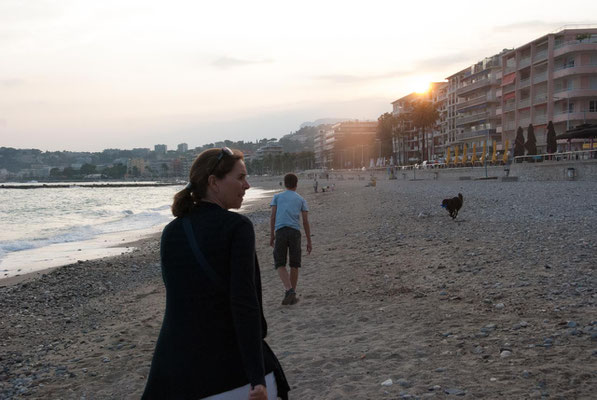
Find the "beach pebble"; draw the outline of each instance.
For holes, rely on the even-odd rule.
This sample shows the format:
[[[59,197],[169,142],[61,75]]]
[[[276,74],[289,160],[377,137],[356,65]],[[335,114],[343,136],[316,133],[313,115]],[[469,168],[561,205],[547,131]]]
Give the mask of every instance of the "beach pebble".
[[[507,350],[503,350],[500,354],[501,359],[502,358],[506,358],[511,356],[512,354],[512,352]]]
[[[444,392],[449,395],[462,396],[463,396],[467,393],[463,390],[458,388],[447,388],[449,389],[445,389]]]
[[[504,307],[506,306],[502,303],[496,303],[494,307],[499,310],[506,308]]]
[[[528,325],[528,323],[524,321],[521,321],[513,326],[513,329],[516,330],[527,327]]]
[[[392,386],[393,384],[393,382],[391,378],[381,383],[381,386]]]
[[[410,382],[405,379],[399,379],[396,383],[405,388],[408,388],[412,386]]]

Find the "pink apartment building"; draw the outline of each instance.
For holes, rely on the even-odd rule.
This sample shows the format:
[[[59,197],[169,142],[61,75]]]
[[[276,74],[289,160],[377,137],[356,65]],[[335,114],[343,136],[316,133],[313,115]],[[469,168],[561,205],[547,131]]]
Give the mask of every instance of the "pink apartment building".
[[[478,156],[482,151],[483,143],[487,142],[487,150],[491,149],[495,140],[498,144],[497,150],[500,150],[502,125],[500,104],[501,100],[502,64],[502,57],[507,50],[500,53],[484,59],[448,77],[447,126],[448,137],[446,143],[446,147],[457,147],[461,149],[466,143],[470,155],[475,145]]]
[[[424,100],[434,102],[440,114],[436,127],[428,132],[427,159],[440,159],[445,155],[447,147],[462,149],[466,143],[470,155],[475,145],[478,158],[483,149],[483,143],[487,143],[487,152],[491,154],[494,141],[497,152],[512,151],[517,128],[522,127],[526,139],[528,125],[533,124],[539,153],[545,152],[547,122],[553,121],[557,135],[583,123],[597,123],[597,28],[561,29],[514,49],[506,49],[499,53],[484,59],[447,77],[447,82],[433,83],[429,92],[424,94],[412,93],[392,102],[394,115],[408,114],[414,101]],[[407,121],[398,129],[402,132],[394,138],[394,151],[400,165],[420,161],[420,133]],[[579,150],[583,148],[583,140],[560,143],[560,150]]]
[[[513,143],[517,128],[522,126],[526,139],[526,131],[529,124],[533,123],[539,153],[545,152],[546,144],[546,126],[549,121],[553,122],[557,134],[563,133],[567,130],[583,123],[597,123],[597,28],[590,29],[565,29],[544,36],[504,54],[502,58],[501,107],[502,143],[508,140],[510,149]],[[581,140],[571,142],[571,150],[581,150]],[[559,150],[568,150],[568,143],[562,143]]]

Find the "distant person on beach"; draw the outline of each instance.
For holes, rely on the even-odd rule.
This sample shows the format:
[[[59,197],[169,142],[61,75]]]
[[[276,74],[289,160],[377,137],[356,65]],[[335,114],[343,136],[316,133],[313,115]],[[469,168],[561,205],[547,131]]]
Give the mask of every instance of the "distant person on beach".
[[[288,399],[289,387],[277,358],[264,340],[267,333],[267,324],[263,314],[260,272],[255,250],[255,235],[253,225],[247,217],[228,210],[240,208],[246,190],[250,187],[246,179],[247,173],[241,152],[225,148],[204,150],[191,166],[189,184],[175,195],[172,211],[176,218],[164,228],[161,240],[161,254],[162,274],[166,289],[166,308],[162,326],[156,346],[146,387],[142,399],[203,399],[218,400],[247,399],[253,400]]]
[[[317,193],[318,191],[318,182],[316,178],[313,185],[314,189],[314,192]]]
[[[274,267],[277,271],[285,289],[282,305],[291,305],[297,303],[296,290],[301,262],[301,234],[299,220],[301,215],[307,241],[307,253],[311,254],[312,246],[308,216],[308,205],[304,198],[296,193],[298,179],[295,174],[289,173],[284,178],[285,191],[274,196],[270,204],[272,211],[270,221],[270,244],[274,249],[273,253],[274,259]],[[287,254],[289,259],[290,275],[286,268]]]

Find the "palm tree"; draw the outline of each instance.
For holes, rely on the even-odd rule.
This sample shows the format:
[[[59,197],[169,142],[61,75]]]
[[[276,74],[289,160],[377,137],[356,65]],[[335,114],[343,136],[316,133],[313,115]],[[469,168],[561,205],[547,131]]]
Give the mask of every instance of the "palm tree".
[[[439,117],[439,113],[434,103],[426,100],[419,100],[413,104],[412,121],[414,126],[422,131],[422,145],[421,147],[422,161],[427,160],[426,141],[426,129],[435,125]]]
[[[399,114],[396,118],[397,125],[394,134],[397,140],[396,139],[398,150],[401,154],[402,164],[407,164],[408,160],[406,146],[406,142],[408,138],[407,126],[410,121],[410,117],[406,114]]]
[[[398,118],[390,113],[386,112],[378,117],[377,133],[377,139],[379,139],[381,143],[381,149],[382,153],[381,156],[388,157],[392,155],[392,140],[393,134],[395,129],[398,124]]]

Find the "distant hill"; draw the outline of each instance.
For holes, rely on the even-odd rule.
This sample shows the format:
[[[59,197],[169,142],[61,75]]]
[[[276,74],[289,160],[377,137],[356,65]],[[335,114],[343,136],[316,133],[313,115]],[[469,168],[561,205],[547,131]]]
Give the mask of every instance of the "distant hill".
[[[309,127],[314,127],[325,124],[334,124],[340,122],[352,120],[351,118],[321,118],[323,119],[319,119],[312,122],[311,121],[305,122],[300,125],[300,128]]]

